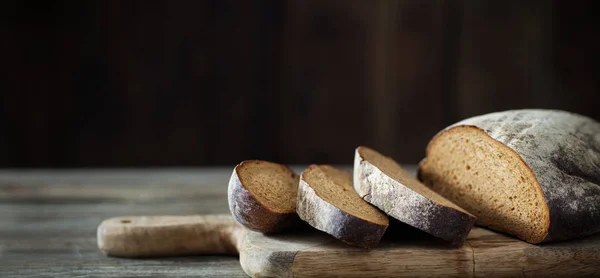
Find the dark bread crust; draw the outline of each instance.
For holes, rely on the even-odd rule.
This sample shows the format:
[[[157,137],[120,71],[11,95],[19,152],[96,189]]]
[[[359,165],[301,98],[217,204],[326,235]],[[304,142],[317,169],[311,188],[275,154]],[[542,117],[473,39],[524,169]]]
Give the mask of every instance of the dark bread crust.
[[[380,209],[395,219],[456,245],[463,244],[475,222],[476,217],[471,214],[440,204],[413,190],[386,174],[372,163],[362,157],[360,150],[367,147],[360,146],[356,149],[354,169],[354,187],[362,198]]]
[[[275,233],[284,231],[299,223],[299,219],[295,211],[284,213],[275,212],[259,202],[246,188],[240,180],[237,170],[246,163],[262,162],[257,160],[248,160],[240,163],[234,169],[228,185],[228,198],[229,208],[235,220],[242,225],[251,230],[264,233]],[[287,168],[291,173],[295,173],[285,165],[280,166]]]
[[[430,218],[428,226],[424,226],[422,222],[416,222],[416,225],[411,225],[434,236],[449,242],[454,245],[462,245],[465,241],[471,230],[474,225],[476,219],[473,215],[464,213],[453,208],[431,202],[430,206],[432,207],[429,215]]]
[[[564,240],[580,237],[600,232],[600,123],[583,116],[559,110],[523,109],[486,114],[463,120],[439,132],[430,142],[427,148],[427,155],[432,144],[444,133],[462,127],[476,128],[518,155],[537,180],[544,197],[549,215],[549,225],[546,230],[546,237],[542,240],[529,243],[535,243]],[[420,164],[419,171],[420,179],[424,179],[422,171],[428,160],[424,159]]]
[[[359,246],[365,248],[373,248],[377,246],[384,234],[388,226],[377,224],[350,214],[336,207],[319,197],[309,183],[304,179],[304,174],[308,171],[314,170],[318,165],[312,165],[301,174],[298,192],[296,209],[299,217],[313,227],[327,233],[340,240],[346,243]]]

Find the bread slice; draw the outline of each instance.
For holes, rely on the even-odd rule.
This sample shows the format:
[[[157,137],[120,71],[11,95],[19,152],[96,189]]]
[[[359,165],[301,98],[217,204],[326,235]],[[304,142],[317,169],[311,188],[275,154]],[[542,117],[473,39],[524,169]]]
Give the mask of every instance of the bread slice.
[[[421,183],[409,173],[404,170],[392,159],[382,155],[376,151],[360,145],[355,151],[354,174],[354,187],[359,195],[366,201],[377,207],[390,216],[432,235],[457,245],[463,244],[475,221],[475,217],[465,210],[441,196]]]
[[[600,123],[586,117],[562,111],[552,110],[524,109],[493,113],[466,119],[439,132],[428,145],[425,158],[420,164],[418,177],[434,190],[476,215],[478,224],[496,230],[512,234],[530,243],[536,243],[569,239],[600,232]]]
[[[280,164],[258,160],[248,160],[240,163],[234,169],[228,185],[228,200],[230,210],[235,220],[250,230],[266,233],[273,233],[283,231],[299,220],[296,214],[296,196],[298,187],[299,177],[295,172],[286,166]]]
[[[298,192],[297,205],[297,211],[300,218],[315,228],[325,232],[346,243],[367,248],[374,248],[382,238],[389,223],[387,216],[361,199],[352,187],[352,174],[327,165],[312,165],[301,174]]]

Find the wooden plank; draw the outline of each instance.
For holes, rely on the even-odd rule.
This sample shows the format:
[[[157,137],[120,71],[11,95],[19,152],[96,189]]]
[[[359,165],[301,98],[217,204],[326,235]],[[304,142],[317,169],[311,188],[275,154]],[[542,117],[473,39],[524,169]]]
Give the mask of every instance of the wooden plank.
[[[236,257],[187,257],[149,260],[128,260],[109,258],[98,252],[96,240],[96,228],[104,218],[122,215],[138,215],[159,214],[182,215],[204,213],[227,213],[226,184],[231,173],[229,168],[214,169],[199,169],[155,171],[151,170],[126,171],[96,170],[69,170],[65,171],[43,170],[26,171],[20,170],[2,170],[0,174],[0,277],[41,276],[51,277],[92,276],[112,277],[156,275],[174,277],[202,276],[221,277],[246,277],[242,270]]]
[[[277,20],[267,21],[262,20],[281,13],[270,10],[281,5],[279,1],[250,3],[230,0],[226,1],[109,1],[63,2],[40,4],[14,3],[2,4],[11,21],[2,47],[8,63],[0,68],[8,73],[9,83],[0,105],[0,131],[0,149],[4,155],[0,160],[0,165],[45,167],[154,165],[159,166],[182,165],[231,164],[250,157],[256,158],[272,151],[277,125],[275,106],[270,103],[277,95],[271,87],[277,71],[272,65],[277,63]]]
[[[554,91],[560,85],[553,72],[551,35],[552,21],[552,1],[530,1],[526,3],[515,1],[488,2],[482,1],[461,1],[462,27],[459,50],[456,54],[459,58],[455,76],[458,80],[456,109],[458,114],[453,117],[457,120],[476,115],[503,110],[534,107],[545,108],[558,108],[562,107]]]
[[[373,147],[386,154],[392,156],[396,156],[399,146],[398,142],[399,132],[394,127],[397,123],[397,119],[390,115],[395,115],[396,107],[402,95],[398,93],[398,84],[397,80],[398,70],[400,66],[397,62],[397,26],[399,6],[398,1],[388,0],[383,1],[377,1],[371,11],[367,47],[368,45],[369,67],[367,81],[371,93],[369,97],[370,110],[373,113],[371,121],[373,125],[372,131],[373,143]]]
[[[223,245],[236,242],[242,268],[252,277],[407,277],[445,277],[449,276],[470,277],[508,277],[525,276],[529,277],[566,276],[590,276],[600,272],[600,234],[563,242],[534,245],[478,227],[474,228],[463,245],[457,246],[406,226],[403,234],[390,234],[374,249],[359,248],[342,242],[325,233],[312,229],[299,232],[266,235],[254,232],[245,233],[243,227],[235,225],[231,216],[226,216],[217,221],[213,218],[186,217],[177,219],[155,218],[133,219],[124,224],[119,220],[104,223],[103,230],[105,235],[102,239],[107,251],[124,256],[150,255],[159,253],[176,251],[159,243],[153,245],[152,252],[147,252],[146,246],[132,243],[125,253],[121,246],[126,242],[137,242],[182,235],[179,244],[190,247],[185,252],[207,253],[227,250]],[[209,232],[214,225],[222,227],[213,234]],[[189,235],[206,234],[201,239]]]
[[[594,235],[580,239],[539,245],[534,245],[483,229],[479,229],[469,236],[469,243],[474,251],[474,270],[477,277],[487,277],[491,276],[506,277],[557,277],[570,275],[580,277],[593,277],[598,275],[600,260],[600,235]]]
[[[141,187],[149,189],[159,189],[162,187],[169,186],[187,188],[195,188],[200,191],[205,190],[216,190],[221,185],[227,186],[234,164],[229,167],[183,168],[162,168],[132,169],[128,170],[120,169],[71,169],[67,170],[37,169],[33,170],[13,169],[4,169],[0,170],[0,184],[8,185],[59,186],[67,185],[85,188],[103,186],[111,189],[120,190],[126,188],[137,188]],[[294,169],[298,170],[303,167],[294,166]]]
[[[370,112],[374,115],[369,124],[375,125],[373,147],[403,163],[415,163],[422,159],[426,145],[433,135],[444,127],[443,118],[447,104],[441,102],[443,92],[442,75],[443,34],[448,6],[442,1],[419,2],[415,1],[376,1],[375,11],[371,14],[370,23],[371,28],[366,40],[369,47],[367,59],[371,60],[368,76]]]
[[[12,1],[3,3],[0,10],[7,23],[0,27],[2,62],[0,69],[6,81],[0,101],[0,165],[23,166],[82,166],[230,164],[249,157],[266,158],[295,163],[326,162],[345,162],[351,153],[346,150],[360,144],[371,145],[401,161],[414,163],[422,157],[423,147],[433,134],[446,124],[465,117],[496,110],[534,106],[572,110],[600,119],[598,103],[597,34],[591,2],[544,1],[520,2],[444,1],[261,1],[252,3],[229,1],[119,1],[51,2],[37,5]],[[447,42],[457,37],[459,52]],[[454,12],[452,24],[446,18]]]
[[[146,277],[150,276],[171,277],[248,277],[240,267],[238,259],[234,257],[211,256],[197,257],[186,257],[150,260],[130,260],[107,258],[97,252],[91,259],[79,258],[76,253],[61,256],[30,253],[23,256],[1,256],[0,273],[3,277],[29,277],[33,276],[54,277]]]
[[[177,215],[188,214],[227,213],[229,209],[226,201],[226,197],[221,197],[217,198],[209,196],[204,199],[199,199],[177,202],[172,200],[168,202],[151,202],[141,203],[137,202],[121,203],[108,202],[104,203],[88,203],[78,204],[42,203],[8,204],[4,203],[0,205],[4,209],[0,214],[4,217],[3,221],[13,221],[14,226],[3,227],[2,229],[11,229],[17,233],[20,228],[19,223],[30,225],[35,229],[35,223],[46,226],[53,225],[52,221],[56,221],[55,225],[62,224],[73,226],[77,226],[77,221],[83,221],[82,224],[95,225],[93,221],[98,222],[107,217],[125,215],[149,215],[172,214]],[[60,225],[55,227],[63,229]]]
[[[600,121],[600,111],[596,107],[600,97],[597,93],[600,83],[597,77],[600,73],[596,67],[598,43],[598,29],[593,27],[597,17],[591,12],[593,3],[589,1],[500,1],[495,2],[462,0],[456,2],[462,16],[459,49],[455,55],[459,58],[456,74],[449,77],[457,79],[456,92],[456,114],[452,117],[455,121],[471,116],[500,110],[537,107],[542,108],[561,109],[583,114]]]
[[[212,169],[208,168],[200,170],[168,170],[164,171],[148,170],[127,171],[109,170],[89,170],[51,171],[37,170],[33,171],[21,170],[0,170],[0,199],[7,202],[32,201],[43,199],[47,202],[58,203],[62,201],[85,203],[90,202],[94,203],[112,201],[130,202],[134,201],[141,202],[165,202],[177,199],[185,200],[206,196],[207,198],[226,195],[231,170],[226,168]]]
[[[368,30],[368,14],[374,3],[370,1],[350,0],[335,0],[333,1],[288,1],[286,5],[281,57],[281,81],[279,90],[283,96],[279,102],[280,110],[286,112],[279,115],[281,127],[277,142],[285,142],[277,146],[282,161],[293,161],[299,163],[335,163],[346,164],[352,161],[353,151],[359,144],[372,144],[369,109],[366,105],[367,97],[366,77],[367,71],[366,43]]]
[[[199,94],[198,92],[212,91],[215,86],[211,72],[215,48],[213,44],[214,34],[213,10],[209,1],[154,1],[148,4],[143,1],[116,2],[97,1],[89,3],[94,12],[93,32],[88,37],[88,44],[97,46],[89,50],[90,59],[82,62],[81,79],[77,89],[82,92],[75,96],[76,103],[72,116],[77,119],[74,145],[69,150],[74,152],[73,165],[117,166],[146,164],[161,165],[200,163],[210,159],[214,150],[214,137],[206,135],[213,125],[211,108],[215,106],[214,94]]]
[[[183,215],[205,213],[227,213],[226,186],[231,171],[230,167],[213,169],[129,170],[102,170],[90,169],[57,171],[53,170],[0,170],[0,277],[41,276],[52,277],[93,276],[111,277],[140,276],[196,277],[200,276],[223,277],[246,277],[242,270],[236,257],[188,257],[146,260],[128,260],[109,258],[98,252],[96,240],[96,227],[106,218],[122,215],[145,215],[154,214]]]
[[[12,209],[5,209],[7,205],[1,205],[0,226],[0,276],[9,278],[13,275],[61,277],[78,275],[112,277],[155,275],[174,277],[187,276],[245,277],[236,257],[217,257],[211,256],[171,258],[147,260],[128,260],[109,258],[100,253],[97,247],[95,229],[104,218],[120,215],[143,215],[152,212],[167,214],[190,214],[198,211],[191,209],[186,210],[184,206],[161,206],[153,205],[139,206],[134,204],[127,206],[117,206],[113,211],[101,209],[115,206],[108,204],[98,207],[89,204],[76,206],[62,205],[9,205]],[[96,207],[98,209],[87,209],[85,208]],[[189,208],[194,204],[188,203]]]
[[[17,24],[17,16],[14,12],[18,4],[16,1],[5,1],[0,4],[0,16],[1,20],[0,29],[0,35],[3,39],[0,43],[0,58],[4,62],[0,64],[0,74],[2,74],[4,81],[0,84],[0,88],[3,92],[0,96],[0,151],[3,155],[0,158],[0,165],[7,165],[11,162],[14,162],[16,157],[15,153],[20,146],[19,142],[15,142],[14,135],[9,134],[9,131],[14,130],[17,124],[8,119],[6,110],[11,108],[9,106],[12,96],[9,92],[13,91],[17,86],[16,80],[18,75],[17,70],[19,66],[19,58],[17,54],[20,50],[16,42],[17,34],[16,30]]]
[[[0,185],[7,185],[56,186],[68,185],[84,188],[91,188],[100,186],[116,190],[120,190],[133,188],[154,190],[167,187],[175,189],[183,188],[194,189],[200,192],[204,190],[211,192],[222,190],[221,186],[226,187],[235,165],[231,163],[230,167],[173,168],[142,168],[120,169],[97,169],[89,168],[60,170],[56,169],[0,169]],[[302,172],[309,165],[288,165],[291,169],[298,173]],[[402,165],[407,171],[416,174],[416,164]],[[351,165],[334,164],[333,166],[348,171],[353,170]]]
[[[415,163],[422,158],[426,144],[434,133],[443,128],[443,103],[434,100],[441,98],[442,90],[441,75],[442,35],[444,23],[445,5],[438,1],[422,3],[406,1],[351,1],[295,2],[291,1],[288,6],[282,65],[282,91],[289,95],[281,104],[282,110],[292,112],[282,116],[283,126],[302,126],[298,131],[283,129],[280,142],[289,142],[280,149],[285,154],[284,159],[303,162],[344,163],[344,157],[351,157],[349,150],[362,144],[372,146],[404,163]]]
[[[423,241],[407,238],[397,242],[384,241],[376,248],[368,250],[351,247],[338,241],[334,241],[314,247],[300,249],[294,258],[292,269],[293,273],[303,277],[321,277],[328,275],[340,277],[472,277],[473,263],[472,257],[474,253],[468,244],[456,248],[447,246],[431,237]]]
[[[236,257],[209,256],[135,260],[109,258],[98,252],[96,238],[96,229],[103,219],[118,216],[217,214],[229,212],[226,196],[227,190],[226,186],[233,167],[207,168],[137,169],[121,170],[112,169],[30,170],[0,169],[0,277],[36,276],[59,277],[85,276],[120,277],[156,276],[181,277],[193,276],[228,277],[246,277]],[[306,165],[293,165],[292,169],[300,173]],[[337,166],[350,171],[350,165]],[[406,167],[414,173],[415,165]]]
[[[555,97],[552,101],[562,108],[581,113],[600,121],[600,111],[597,107],[600,102],[600,78],[600,70],[597,66],[600,62],[600,41],[596,38],[600,37],[600,29],[596,27],[598,23],[598,13],[593,1],[553,1],[551,9],[551,20],[552,28],[547,28],[548,36],[548,42],[552,47],[551,57],[549,57],[553,70],[553,82],[555,93],[551,96],[543,96],[547,98]]]
[[[240,257],[246,258],[245,264],[256,273],[273,273],[273,277],[288,274],[305,277],[449,277],[596,277],[600,270],[600,234],[563,242],[535,245],[475,226],[463,246],[453,246],[428,234],[423,237],[416,235],[406,235],[393,239],[389,237],[385,239],[375,248],[368,250],[351,246],[322,233],[310,233],[266,236],[256,233],[248,233],[240,251]]]
[[[66,155],[63,151],[66,142],[58,139],[65,134],[69,134],[69,109],[72,99],[65,93],[72,90],[72,73],[76,71],[82,42],[80,28],[88,27],[88,22],[77,13],[86,5],[82,2],[69,4],[70,10],[62,8],[60,3],[41,3],[34,5],[23,2],[13,2],[2,3],[3,19],[7,19],[7,29],[3,30],[2,55],[3,66],[2,73],[6,72],[1,104],[0,113],[0,126],[6,152],[2,152],[7,158],[4,165],[27,166],[34,164],[42,166],[53,164],[59,166],[65,162]],[[56,94],[64,97],[55,98]],[[58,12],[62,16],[55,17]]]

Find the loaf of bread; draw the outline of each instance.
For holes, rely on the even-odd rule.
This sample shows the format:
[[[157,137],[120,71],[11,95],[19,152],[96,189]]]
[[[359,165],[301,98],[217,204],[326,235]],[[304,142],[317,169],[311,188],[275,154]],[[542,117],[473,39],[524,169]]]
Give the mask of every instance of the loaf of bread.
[[[457,245],[463,244],[475,221],[475,217],[460,207],[436,193],[421,183],[413,176],[402,169],[394,160],[366,147],[361,146],[356,149],[354,165],[354,188],[361,198],[374,205],[390,216],[403,222],[437,237]]]
[[[234,169],[228,185],[228,201],[230,210],[235,220],[250,230],[266,233],[273,233],[285,230],[299,221],[296,211],[296,199],[299,177],[294,171],[283,165],[266,161],[254,160],[248,160],[240,163]]]
[[[526,109],[492,113],[463,120],[439,132],[430,142],[426,151],[426,157],[420,164],[418,176],[429,187],[477,216],[477,224],[514,235],[530,243],[536,243],[570,239],[600,232],[600,124],[590,118],[562,111]]]
[[[301,174],[298,192],[297,203],[297,212],[300,218],[315,228],[325,232],[346,243],[372,249],[377,245],[383,236],[389,224],[387,216],[361,199],[352,187],[352,174],[327,165],[312,165]]]

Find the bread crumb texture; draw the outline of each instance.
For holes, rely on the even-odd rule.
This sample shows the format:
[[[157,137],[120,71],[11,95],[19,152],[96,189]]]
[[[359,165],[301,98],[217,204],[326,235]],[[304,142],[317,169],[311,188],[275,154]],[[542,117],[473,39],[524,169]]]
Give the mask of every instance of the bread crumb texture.
[[[238,168],[237,172],[242,185],[256,198],[258,202],[264,205],[274,212],[283,213],[287,213],[295,211],[296,198],[298,187],[299,176],[287,167],[280,164],[264,161],[254,160],[242,163]]]
[[[355,191],[352,185],[352,174],[348,172],[337,169],[328,165],[314,165],[302,174],[302,178],[315,192],[317,196],[326,202],[354,216],[370,222],[382,225],[388,225],[388,218],[377,209],[360,198],[360,197]]]
[[[531,243],[568,239],[591,234],[600,231],[600,124],[589,118],[567,112],[554,110],[524,109],[493,113],[466,119],[449,127],[437,134],[428,146],[426,159],[420,164],[419,176],[422,181],[434,190],[477,216],[477,224],[514,235]]]
[[[387,216],[360,198],[352,187],[352,176],[349,172],[343,171],[327,165],[312,165],[301,174],[297,203],[297,211],[300,218],[319,230],[323,231],[344,242],[367,248],[372,248],[376,246],[383,236],[389,224]]]

